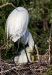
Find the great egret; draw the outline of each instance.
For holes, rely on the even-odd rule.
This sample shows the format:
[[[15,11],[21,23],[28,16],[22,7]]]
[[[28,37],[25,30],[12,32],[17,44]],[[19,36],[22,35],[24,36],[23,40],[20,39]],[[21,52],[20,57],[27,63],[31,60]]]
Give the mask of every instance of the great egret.
[[[33,52],[34,42],[34,41],[30,32],[28,31],[26,31],[26,32],[23,37],[22,37],[20,41],[24,44],[26,45],[28,43],[29,46],[26,47],[26,50],[28,58],[30,62],[33,61],[35,61],[31,59],[31,52]],[[28,62],[25,52],[24,48],[19,54],[20,55],[17,55],[14,59],[14,60],[16,64],[19,63],[27,63]]]
[[[28,14],[28,11],[24,7],[18,7],[12,11],[8,17],[6,22],[5,30],[7,34],[7,40],[9,36],[10,38],[13,42],[16,42],[17,40],[20,39],[20,41],[25,45],[28,43],[29,46],[28,46],[28,48],[26,48],[26,51],[29,50],[33,51],[34,43],[31,33],[27,30],[27,27],[28,27],[28,22],[29,22],[29,14]],[[14,58],[15,60],[14,61],[16,61],[17,60],[18,61],[18,59],[16,59],[16,57]],[[24,52],[21,53],[21,58],[20,59],[22,58],[22,55]],[[27,55],[29,58],[28,59],[30,58],[30,55],[28,56],[28,53]],[[22,63],[22,61],[19,62],[19,63]],[[24,51],[24,50],[23,51]],[[18,57],[18,56],[17,57]],[[25,60],[24,60],[25,61]],[[29,60],[30,61],[30,60]],[[27,62],[27,61],[26,62]]]

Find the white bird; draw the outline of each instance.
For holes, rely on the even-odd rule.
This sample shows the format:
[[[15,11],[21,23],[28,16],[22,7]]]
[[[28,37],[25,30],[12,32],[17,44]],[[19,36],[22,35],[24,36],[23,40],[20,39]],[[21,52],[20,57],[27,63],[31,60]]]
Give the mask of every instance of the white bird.
[[[15,64],[22,63],[27,63],[28,60],[27,59],[26,54],[24,49],[18,54],[20,55],[15,56],[14,60],[15,62]],[[31,63],[31,58],[30,60],[31,55],[30,54],[27,50],[29,48],[26,48],[28,58]]]
[[[33,52],[34,42],[34,41],[31,34],[27,29],[29,20],[29,15],[27,10],[23,7],[18,7],[12,11],[8,17],[6,23],[5,29],[7,36],[7,40],[9,36],[10,38],[13,42],[16,42],[19,38],[20,40],[22,43],[22,44],[26,45],[28,42],[29,47],[28,45],[28,48],[26,48],[26,52],[28,50],[32,50]],[[22,54],[25,52],[22,52],[21,55],[20,59],[22,59]],[[14,58],[15,60],[13,61],[16,61],[17,60],[18,62],[18,59]],[[22,61],[21,61],[18,63],[22,63]],[[30,59],[30,54],[29,57]],[[25,55],[24,57],[26,58]],[[23,51],[24,51],[24,50],[23,49]],[[27,55],[28,55],[28,54],[27,53]],[[18,57],[18,56],[17,55],[17,57]],[[25,60],[24,59],[24,61],[25,61]],[[27,62],[27,61],[26,60],[26,62]]]
[[[7,34],[7,39],[9,34],[11,40],[14,42],[15,42],[22,37],[25,33],[26,32],[29,20],[29,16],[28,12],[25,8],[21,7],[18,7],[12,11],[8,17],[6,23],[6,29],[5,27]]]
[[[26,47],[26,50],[28,58],[27,60],[26,54],[24,48],[20,53],[20,55],[17,55],[14,59],[14,60],[16,64],[19,63],[27,63],[29,58],[30,63],[31,61],[32,63],[31,56],[31,52],[33,52],[34,42],[34,41],[30,32],[28,31],[26,31],[25,35],[22,37],[20,41],[24,44],[26,45],[28,42],[28,45],[30,46]],[[33,59],[33,61],[34,61],[34,60]]]

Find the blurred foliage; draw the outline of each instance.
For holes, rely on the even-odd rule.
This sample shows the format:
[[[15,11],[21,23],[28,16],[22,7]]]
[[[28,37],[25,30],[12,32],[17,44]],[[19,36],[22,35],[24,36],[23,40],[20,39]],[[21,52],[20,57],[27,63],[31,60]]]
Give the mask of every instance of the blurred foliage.
[[[52,65],[48,66],[48,71],[47,72],[42,74],[43,75],[52,75]]]
[[[31,32],[34,39],[36,45],[37,43],[39,50],[40,55],[41,54],[44,54],[47,48],[48,48],[48,44],[47,41],[49,37],[50,33],[50,29],[52,22],[52,0],[0,0],[0,5],[2,5],[8,2],[13,3],[16,7],[21,6],[25,7],[28,11],[29,13],[30,18],[29,23],[29,31]],[[7,18],[10,13],[14,8],[10,5],[7,6],[2,8],[0,8],[0,46],[2,46],[6,41],[6,39],[5,26],[6,20]],[[15,52],[17,51],[15,50],[14,49],[14,44],[13,42],[11,46],[11,43],[7,44],[9,45],[7,49],[7,46],[5,46],[5,50],[2,51],[2,57],[5,58],[12,58],[13,57]],[[22,48],[20,44],[20,50]],[[35,52],[36,54],[36,51]]]

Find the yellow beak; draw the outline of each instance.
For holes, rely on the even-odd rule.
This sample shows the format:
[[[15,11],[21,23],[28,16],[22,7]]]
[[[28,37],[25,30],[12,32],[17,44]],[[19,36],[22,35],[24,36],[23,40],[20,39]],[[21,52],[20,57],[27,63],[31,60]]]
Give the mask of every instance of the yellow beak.
[[[31,55],[32,63],[34,60],[34,55]]]
[[[29,50],[26,52],[31,53],[31,58],[32,62],[33,62],[35,58],[34,57],[33,50]]]

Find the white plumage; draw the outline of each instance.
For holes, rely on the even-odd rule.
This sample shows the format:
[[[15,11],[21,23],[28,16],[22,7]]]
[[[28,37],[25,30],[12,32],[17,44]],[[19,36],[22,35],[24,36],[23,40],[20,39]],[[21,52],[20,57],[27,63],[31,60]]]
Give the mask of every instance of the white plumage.
[[[15,42],[22,37],[25,33],[26,32],[29,20],[29,15],[26,9],[22,7],[17,7],[19,8],[14,9],[10,14],[7,19],[6,23],[6,27],[7,37],[7,39],[9,34],[11,40]]]
[[[6,23],[5,30],[7,34],[7,40],[9,36],[10,38],[13,42],[16,42],[19,38],[20,40],[22,43],[22,44],[26,45],[28,43],[29,46],[26,48],[26,51],[31,50],[33,50],[34,45],[34,41],[31,34],[27,29],[29,20],[29,16],[28,12],[25,8],[21,7],[18,7],[12,11],[8,17]],[[27,58],[26,55],[24,51],[24,48],[21,52],[21,55],[15,57],[14,59],[15,63],[17,61],[19,63],[26,63],[27,62]],[[30,57],[30,53],[27,53],[29,60],[30,61],[31,61]],[[21,60],[24,59],[23,61]]]
[[[27,63],[28,60],[27,59],[24,48],[20,53],[20,55],[19,55],[14,58],[15,64],[20,63]],[[26,49],[29,61],[31,62],[31,57],[30,59],[31,55],[27,50],[30,48],[27,47]]]
[[[31,53],[29,52],[33,52],[34,42],[34,41],[30,32],[28,31],[26,31],[25,35],[21,38],[21,42],[26,45],[28,43],[29,46],[27,47],[26,48],[27,55],[30,62],[32,61],[31,58]],[[14,59],[14,60],[16,64],[19,63],[27,63],[28,62],[25,52],[24,48],[20,53],[20,55],[17,55]]]

